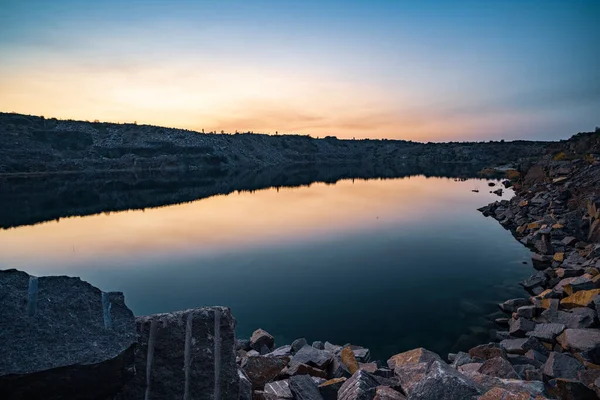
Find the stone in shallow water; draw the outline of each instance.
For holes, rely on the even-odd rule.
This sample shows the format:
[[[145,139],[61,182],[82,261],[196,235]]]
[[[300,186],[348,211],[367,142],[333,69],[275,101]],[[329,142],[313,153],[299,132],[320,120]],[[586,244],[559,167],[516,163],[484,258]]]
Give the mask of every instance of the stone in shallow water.
[[[16,270],[0,270],[0,393],[2,398],[31,399],[62,398],[79,399],[98,398],[114,396],[134,374],[135,323],[133,313],[126,307],[122,293],[105,293],[78,278],[59,276],[37,278]]]
[[[505,312],[510,313],[515,312],[519,307],[528,305],[530,304],[528,299],[522,298],[515,298],[517,299],[512,299],[508,300],[503,303],[499,304],[500,309]]]
[[[191,399],[234,398],[239,394],[239,376],[235,355],[235,321],[227,307],[204,307],[195,309],[137,317],[138,346],[136,352],[136,376],[125,388],[120,398],[129,400],[148,399],[157,400],[187,397]],[[261,358],[265,356],[255,356]]]

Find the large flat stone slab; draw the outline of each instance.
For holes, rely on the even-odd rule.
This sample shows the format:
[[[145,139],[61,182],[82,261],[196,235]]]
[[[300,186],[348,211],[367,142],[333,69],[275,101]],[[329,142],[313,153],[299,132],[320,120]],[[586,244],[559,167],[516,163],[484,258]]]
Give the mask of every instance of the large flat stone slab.
[[[52,399],[56,398],[85,399],[106,398],[115,395],[134,374],[133,359],[136,338],[134,316],[125,304],[123,294],[117,292],[107,293],[78,278],[62,276],[35,277],[18,270],[1,270],[0,278],[0,399]]]

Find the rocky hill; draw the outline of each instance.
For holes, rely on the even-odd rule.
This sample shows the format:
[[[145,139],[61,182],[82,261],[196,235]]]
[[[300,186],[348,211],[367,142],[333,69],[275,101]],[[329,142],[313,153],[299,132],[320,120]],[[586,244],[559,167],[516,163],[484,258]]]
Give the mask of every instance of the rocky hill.
[[[537,156],[549,143],[525,141],[503,142],[420,143],[398,140],[340,140],[332,136],[319,139],[304,135],[271,135],[248,133],[208,133],[146,125],[107,123],[49,119],[43,117],[4,113],[0,113],[0,173],[24,173],[78,171],[152,170],[195,170],[210,167],[233,168],[255,168],[296,164],[379,164],[389,166],[441,163],[468,163],[494,165]]]

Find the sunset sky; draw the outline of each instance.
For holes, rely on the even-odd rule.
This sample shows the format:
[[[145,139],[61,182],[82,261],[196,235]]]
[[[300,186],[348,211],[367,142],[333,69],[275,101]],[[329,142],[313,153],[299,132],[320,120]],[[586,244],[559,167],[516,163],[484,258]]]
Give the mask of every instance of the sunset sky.
[[[600,125],[600,1],[567,0],[373,1],[340,0],[336,1],[172,0],[168,1],[136,0],[0,0],[0,111],[42,115],[50,117],[142,123],[211,131],[299,132],[320,136],[391,138],[419,140],[558,139]]]

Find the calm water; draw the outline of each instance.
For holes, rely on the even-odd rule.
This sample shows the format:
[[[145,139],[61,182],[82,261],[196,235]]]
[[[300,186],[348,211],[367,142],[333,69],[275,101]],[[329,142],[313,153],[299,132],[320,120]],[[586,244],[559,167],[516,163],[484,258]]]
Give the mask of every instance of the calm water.
[[[289,343],[295,338],[359,344],[370,348],[376,357],[384,359],[397,352],[420,346],[442,353],[466,349],[485,340],[497,314],[495,303],[524,294],[516,283],[530,274],[528,251],[495,221],[484,217],[475,209],[499,198],[489,192],[487,181],[413,177],[400,179],[341,181],[334,185],[319,184],[298,188],[271,189],[212,197],[190,203],[152,209],[70,218],[0,231],[0,268],[18,268],[35,275],[61,274],[79,276],[106,291],[124,291],[128,305],[138,315],[170,311],[206,305],[230,306],[238,321],[238,336],[246,337],[259,326],[275,335],[279,344]],[[480,193],[470,191],[479,187]]]

